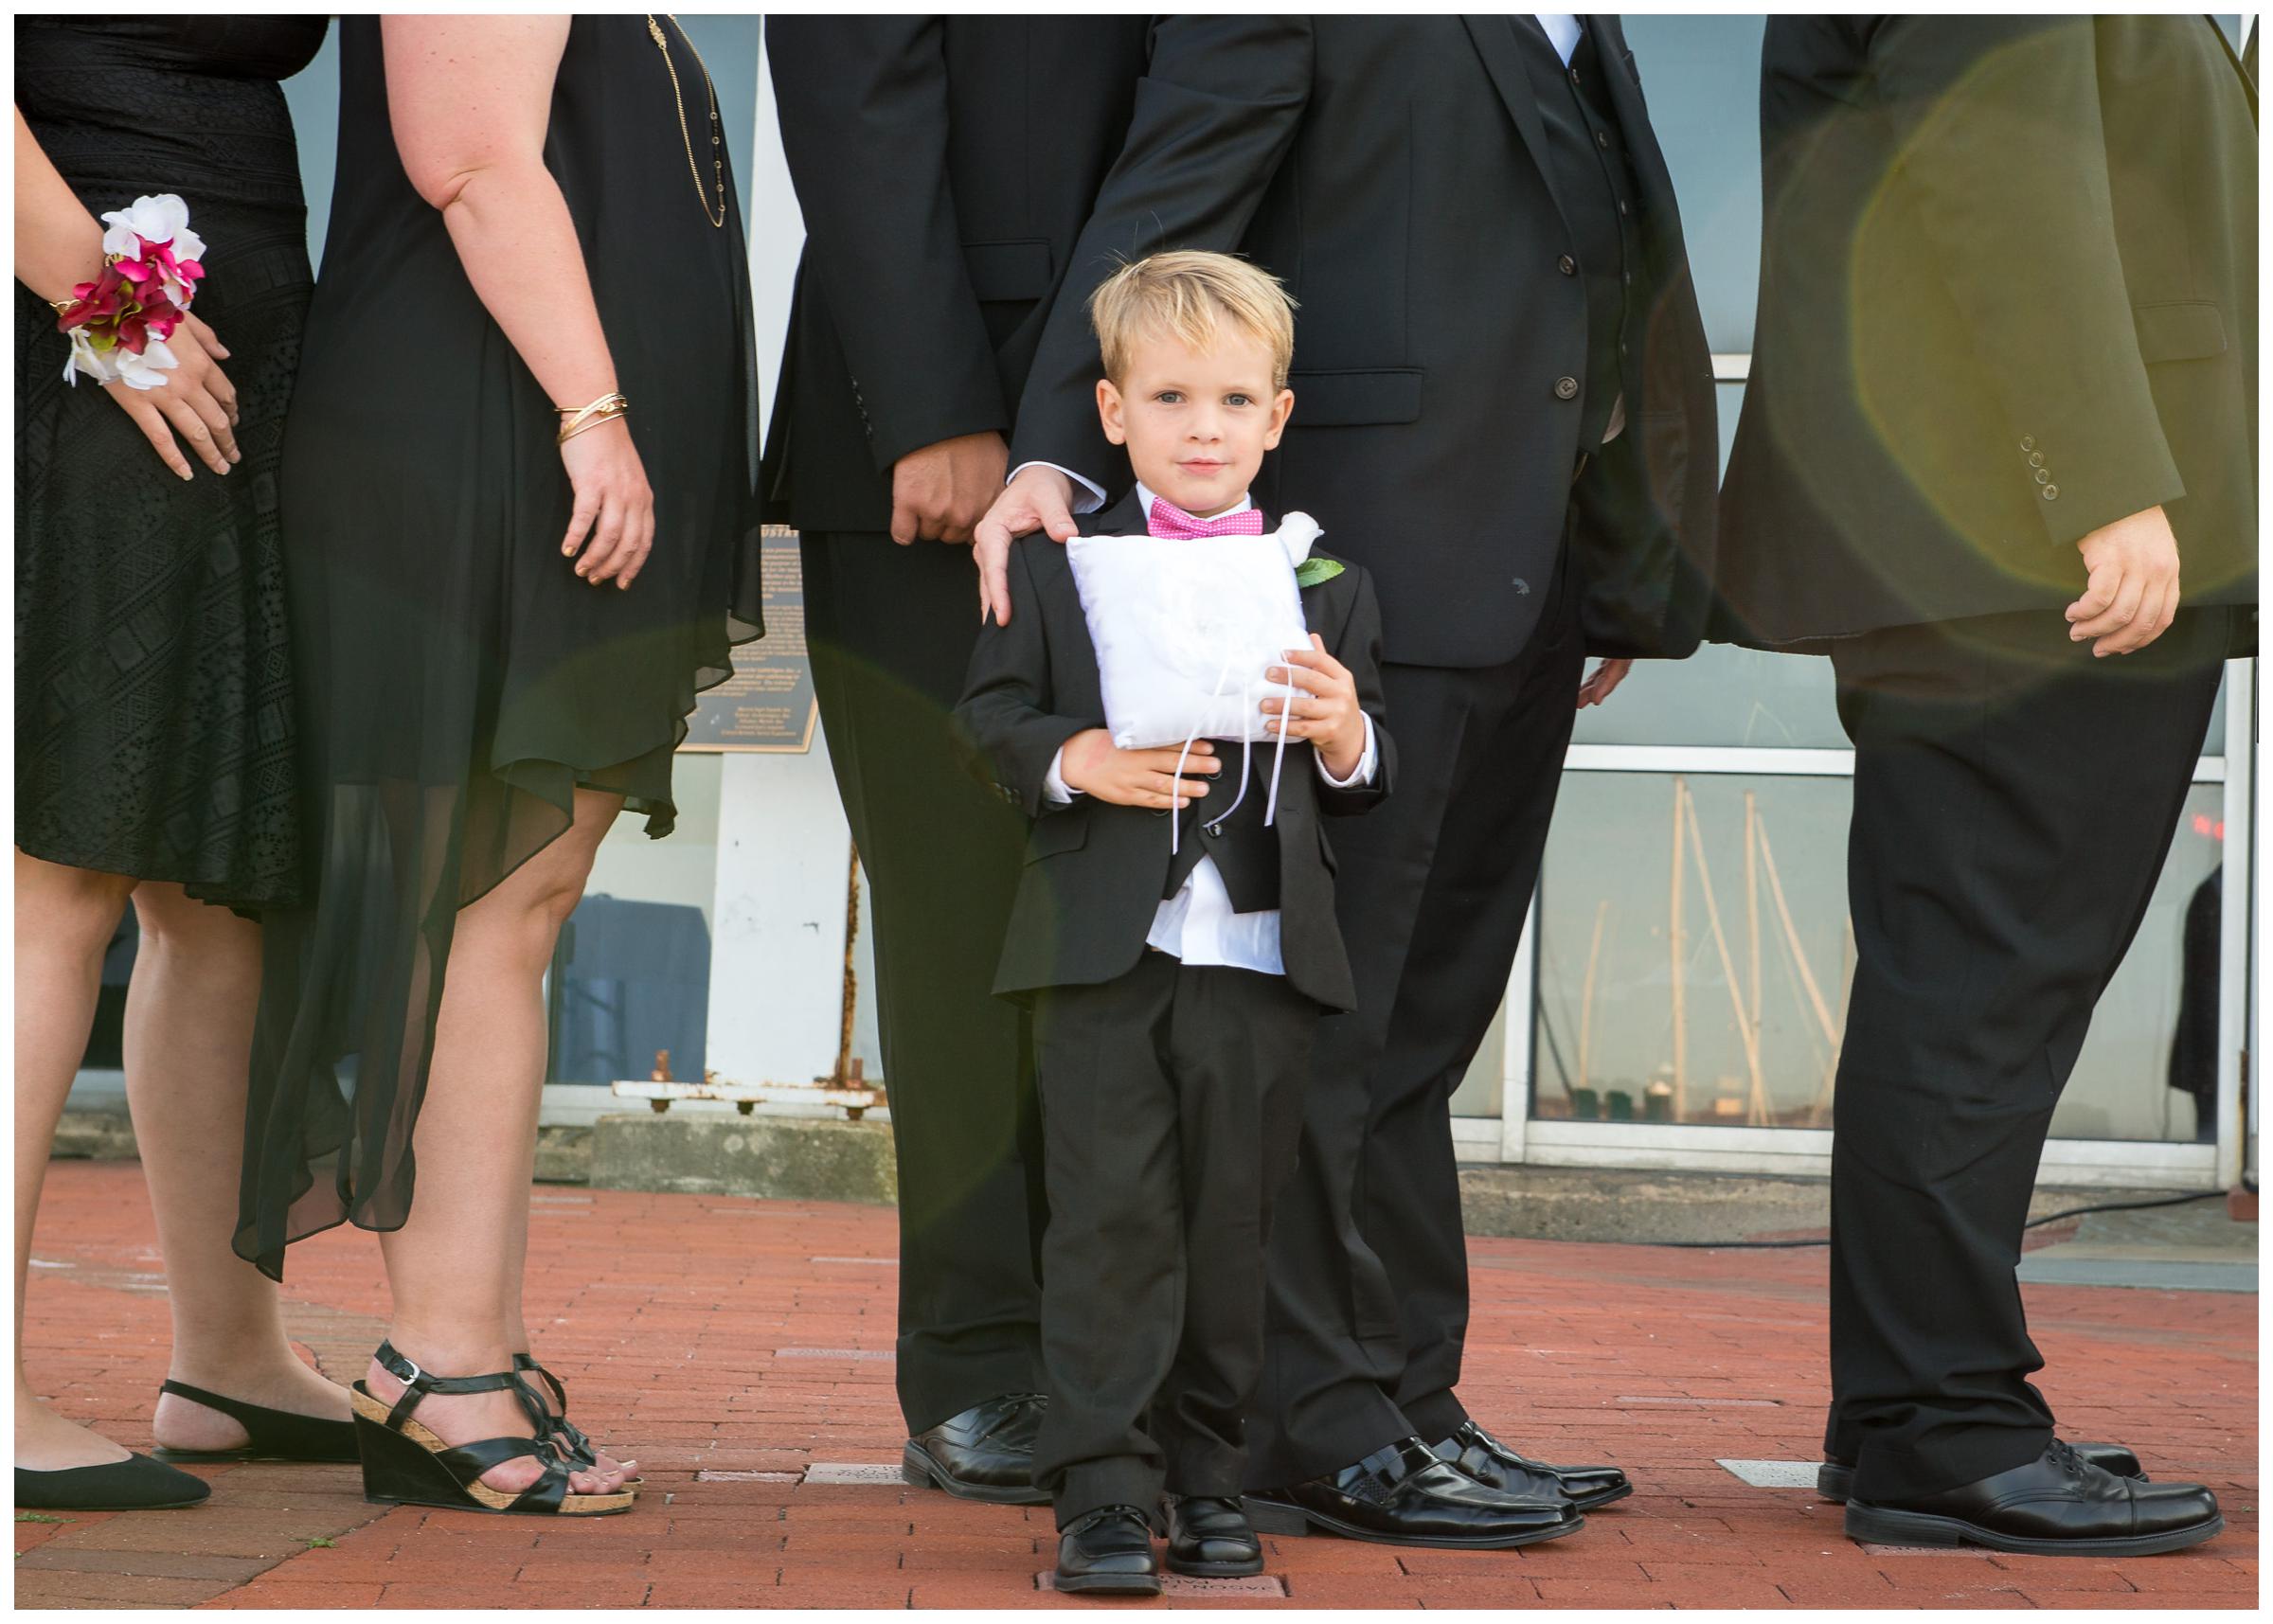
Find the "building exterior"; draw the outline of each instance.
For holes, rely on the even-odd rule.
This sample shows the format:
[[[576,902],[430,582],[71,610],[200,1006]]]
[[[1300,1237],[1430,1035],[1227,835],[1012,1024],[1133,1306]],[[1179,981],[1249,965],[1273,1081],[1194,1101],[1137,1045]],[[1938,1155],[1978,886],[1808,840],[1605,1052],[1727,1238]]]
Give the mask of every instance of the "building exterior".
[[[1536,902],[1498,1022],[1453,1100],[1458,1149],[1469,1161],[1810,1173],[1828,1171],[1832,1073],[1852,947],[1845,912],[1844,848],[1852,761],[1834,711],[1828,661],[1709,646],[1689,662],[1642,664],[1608,705],[1582,713]],[[683,754],[679,832],[651,844],[629,818],[609,837],[555,973],[554,1116],[596,1115],[614,1077],[645,1078],[665,1047],[676,1077],[807,1082],[837,1064],[847,963],[849,838],[817,728],[808,750]],[[2253,1039],[2255,662],[2235,661],[2200,758],[2177,841],[2139,939],[2108,994],[2053,1124],[2047,1182],[2205,1188],[2229,1184],[2254,1163],[2255,1102],[2244,1068]],[[1749,362],[1759,220],[1756,92],[1760,18],[1629,17],[1626,26],[1678,191],[1720,389],[1724,455]],[[743,192],[765,368],[774,366],[802,231],[781,160],[755,16],[684,18],[714,77]],[[330,192],[336,58],[331,49],[288,88],[300,125],[315,241]],[[881,1070],[866,995],[856,1004],[852,1052]],[[796,652],[797,617],[786,597],[770,639],[776,658]],[[856,980],[869,970],[858,939],[849,959]]]

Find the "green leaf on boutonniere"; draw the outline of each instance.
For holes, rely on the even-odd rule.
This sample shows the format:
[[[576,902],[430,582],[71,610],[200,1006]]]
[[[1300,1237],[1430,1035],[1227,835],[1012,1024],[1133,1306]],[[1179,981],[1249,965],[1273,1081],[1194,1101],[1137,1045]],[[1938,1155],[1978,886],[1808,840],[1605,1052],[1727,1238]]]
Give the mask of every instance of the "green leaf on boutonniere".
[[[1345,566],[1340,561],[1314,555],[1303,562],[1296,570],[1297,586],[1304,589],[1320,584],[1344,573]]]

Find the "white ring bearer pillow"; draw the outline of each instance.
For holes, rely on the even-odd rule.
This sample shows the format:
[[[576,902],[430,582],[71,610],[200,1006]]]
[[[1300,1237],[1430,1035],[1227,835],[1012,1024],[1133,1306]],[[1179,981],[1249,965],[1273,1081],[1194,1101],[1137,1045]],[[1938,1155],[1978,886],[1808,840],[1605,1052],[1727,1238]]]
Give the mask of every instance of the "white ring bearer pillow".
[[[1310,647],[1295,572],[1323,531],[1310,515],[1290,511],[1272,534],[1186,539],[1144,536],[1077,538],[1065,543],[1098,663],[1108,732],[1122,750],[1184,745],[1201,738],[1240,743],[1273,742],[1260,702],[1298,691],[1264,677],[1288,651]],[[1279,761],[1274,761],[1269,812],[1275,812]],[[1244,793],[1244,757],[1241,794],[1213,822],[1227,817]]]

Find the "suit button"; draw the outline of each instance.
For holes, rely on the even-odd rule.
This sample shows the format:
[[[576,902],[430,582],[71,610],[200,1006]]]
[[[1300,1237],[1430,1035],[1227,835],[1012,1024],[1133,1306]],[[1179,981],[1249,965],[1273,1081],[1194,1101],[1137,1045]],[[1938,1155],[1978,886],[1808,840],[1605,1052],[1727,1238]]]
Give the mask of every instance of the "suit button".
[[[1204,825],[1203,831],[1205,837],[1210,839],[1219,839],[1221,835],[1221,828],[1214,825]]]
[[[1610,141],[1606,132],[1599,130],[1595,132],[1595,138],[1599,149],[1607,151],[1610,145]]]
[[[1578,268],[1575,259],[1571,256],[1564,255],[1557,262],[1559,271],[1566,277],[1575,276]]]
[[[2034,481],[2040,485],[2049,485],[2050,478],[2049,471],[2040,467],[2035,470],[2033,475]]]
[[[2049,501],[2058,499],[2059,490],[2056,485],[2046,485],[2043,489],[2041,493],[2044,499]]]
[[[2020,442],[2023,452],[2034,452],[2037,448],[2037,443],[2032,436],[2023,436]]]
[[[1553,392],[1558,399],[1567,401],[1574,399],[1579,394],[1579,384],[1574,377],[1565,376],[1557,380],[1553,387]]]
[[[2040,469],[2045,466],[2045,459],[2043,454],[2038,452],[2029,454],[2028,462],[2031,468]]]

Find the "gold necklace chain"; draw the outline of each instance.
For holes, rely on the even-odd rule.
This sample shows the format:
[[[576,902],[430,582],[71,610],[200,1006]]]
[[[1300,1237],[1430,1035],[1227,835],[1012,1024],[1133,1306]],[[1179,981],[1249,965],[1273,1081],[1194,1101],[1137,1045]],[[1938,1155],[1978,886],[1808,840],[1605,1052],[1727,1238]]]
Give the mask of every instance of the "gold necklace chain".
[[[715,90],[698,50],[673,14],[667,14],[692,52],[704,74],[709,110],[710,139],[713,150],[713,186],[717,210],[713,211],[713,191],[705,190],[691,143],[680,83],[673,62],[668,41],[654,14],[646,14],[647,29],[662,55],[671,80],[689,170],[704,213],[713,226],[723,228],[726,213],[723,169],[722,139]]]

